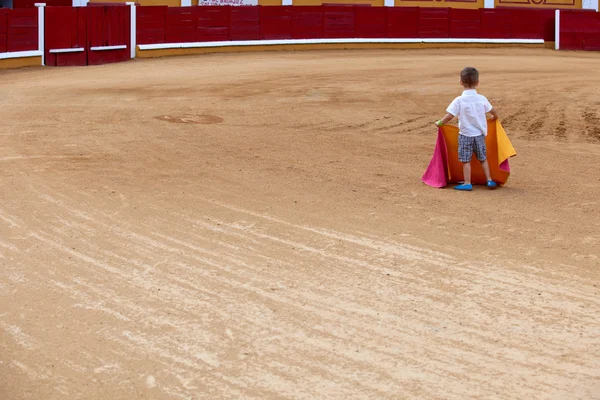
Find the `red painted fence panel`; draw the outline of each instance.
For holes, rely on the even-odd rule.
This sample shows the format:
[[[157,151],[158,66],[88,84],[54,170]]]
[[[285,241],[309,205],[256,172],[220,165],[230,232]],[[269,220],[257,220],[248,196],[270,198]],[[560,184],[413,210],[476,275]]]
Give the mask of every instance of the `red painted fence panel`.
[[[4,10],[0,9],[0,53],[7,52],[7,10]]]
[[[17,10],[10,10],[7,14],[7,51],[10,52],[38,50],[38,13],[37,9],[19,9]]]
[[[137,44],[153,44],[166,43],[167,6],[137,7],[137,23],[136,28]]]
[[[166,39],[167,43],[175,43],[194,42],[196,38],[196,32],[197,16],[195,11],[195,7],[168,7],[166,18]]]
[[[292,7],[292,39],[312,39],[323,38],[323,12],[322,7],[316,6],[308,6],[304,7]]]
[[[387,38],[386,27],[386,9],[382,7],[355,7],[355,31],[356,37],[363,38]]]
[[[449,37],[454,38],[481,38],[481,15],[479,10],[459,9],[450,9],[450,18]]]
[[[259,9],[259,7],[251,6],[236,6],[234,7],[227,7],[230,9],[229,32],[229,37],[231,41],[242,40],[260,40]]]
[[[419,38],[449,38],[449,28],[450,8],[419,8]]]
[[[126,6],[115,6],[113,7],[86,7],[87,11],[87,33],[88,55],[88,65],[94,65],[125,61],[130,58],[130,8]],[[116,50],[107,50],[102,48],[108,46],[124,46],[124,48]]]
[[[512,29],[511,10],[503,9],[490,10],[482,9],[481,10],[482,37],[487,38],[502,38],[506,39],[513,38]]]
[[[71,7],[73,4],[73,0],[42,0],[44,1],[36,0],[13,0],[13,9],[24,8],[36,8],[34,3],[45,3],[47,7]],[[89,3],[92,4],[94,3]]]
[[[197,21],[197,35],[196,40],[200,42],[219,41],[225,41],[229,40],[230,11],[230,7],[208,6],[201,6],[196,9]]]
[[[48,7],[45,11],[45,47],[46,65],[51,66],[82,66],[87,65],[86,38],[87,38],[86,23],[86,9],[81,7]],[[83,51],[71,52],[54,52],[58,50],[75,49],[83,47]]]
[[[600,13],[577,10],[561,11],[560,28],[560,48],[567,50],[577,50],[600,51]]]
[[[207,41],[332,38],[510,38],[554,40],[554,10],[491,9],[471,10],[460,9],[405,7],[400,8],[344,6],[291,7],[283,6],[271,7],[267,6],[233,7],[228,6],[167,8],[163,7],[138,7],[138,44]]]
[[[388,38],[418,38],[419,24],[419,7],[399,7],[397,8],[390,8],[386,9],[386,29]]]
[[[355,7],[335,6],[323,7],[323,38],[355,38],[355,13],[354,11]]]
[[[272,7],[266,6],[264,7],[259,7],[260,15],[259,17],[260,21],[260,38],[265,40],[286,39],[292,39],[292,7],[288,6],[276,6]]]
[[[62,7],[68,6],[72,6],[72,0],[42,0],[44,1],[38,0],[13,0],[13,9],[32,8],[36,8],[34,3],[45,3],[49,7],[64,6]],[[89,3],[92,4],[94,3]]]
[[[548,41],[554,41],[554,27],[555,10],[528,10],[510,9],[511,23],[511,35],[513,38],[530,39],[538,39],[543,38]]]

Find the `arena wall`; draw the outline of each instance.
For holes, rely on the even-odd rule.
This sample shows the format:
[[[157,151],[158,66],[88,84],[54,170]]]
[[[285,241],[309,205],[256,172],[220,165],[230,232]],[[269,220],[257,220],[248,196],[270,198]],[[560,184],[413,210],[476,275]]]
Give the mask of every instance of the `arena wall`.
[[[484,0],[443,0],[439,1],[425,0],[395,0],[395,7],[417,7],[440,8],[474,9],[479,9],[485,7]]]
[[[41,65],[41,58],[39,34],[39,17],[37,9],[19,9],[15,10],[5,9],[0,9],[0,69],[23,67],[37,65]]]
[[[558,37],[556,41],[559,43],[560,49],[569,50],[600,51],[600,13],[578,10],[571,10],[557,12],[556,22],[558,21],[557,27]]]
[[[2,58],[0,53],[0,69],[9,69],[38,66],[42,65],[42,59],[41,55],[33,56],[20,57]]]
[[[137,16],[137,42],[140,46],[149,44],[242,41],[288,39],[315,39],[366,38],[397,39],[401,38],[474,39],[541,39],[549,42],[554,41],[554,12],[550,10],[490,9],[468,10],[460,9],[404,7],[398,8],[344,7],[328,6],[324,7],[250,7],[246,8],[198,7],[169,8],[165,7],[140,7]]]
[[[562,11],[511,8],[483,9],[346,6],[219,7],[207,6],[195,7],[137,6],[133,2],[125,6],[63,7],[40,7],[36,9],[0,10],[0,69],[35,65],[72,66],[125,61],[131,58],[221,52],[286,50],[393,48],[530,46],[572,50],[600,50],[600,13],[580,10]]]

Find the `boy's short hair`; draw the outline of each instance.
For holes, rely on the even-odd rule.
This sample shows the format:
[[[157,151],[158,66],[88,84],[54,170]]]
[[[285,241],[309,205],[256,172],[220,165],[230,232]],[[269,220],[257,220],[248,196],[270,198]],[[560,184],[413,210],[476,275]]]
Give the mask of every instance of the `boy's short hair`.
[[[470,87],[474,87],[479,81],[479,73],[476,68],[470,67],[465,67],[461,72],[461,80],[466,86]]]

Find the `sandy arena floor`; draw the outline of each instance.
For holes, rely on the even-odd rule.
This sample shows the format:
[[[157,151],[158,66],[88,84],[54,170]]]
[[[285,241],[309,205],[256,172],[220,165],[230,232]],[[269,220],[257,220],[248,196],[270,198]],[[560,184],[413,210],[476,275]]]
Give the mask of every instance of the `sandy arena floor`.
[[[502,50],[464,51],[348,51],[214,55],[141,61],[98,67],[20,70],[0,73],[0,399],[9,399],[600,399],[600,54],[555,53],[549,50]],[[466,193],[428,188],[419,180],[432,155],[436,132],[433,123],[460,91],[457,72],[468,64],[481,70],[481,90],[497,107],[518,154],[512,161],[513,175],[504,189]]]

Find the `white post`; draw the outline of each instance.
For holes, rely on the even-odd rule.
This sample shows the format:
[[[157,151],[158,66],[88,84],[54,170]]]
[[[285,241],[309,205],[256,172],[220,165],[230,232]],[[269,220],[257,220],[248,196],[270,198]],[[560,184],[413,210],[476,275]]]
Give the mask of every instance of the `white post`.
[[[555,10],[555,50],[559,50],[560,48],[560,10],[556,9],[558,10]]]
[[[136,7],[134,2],[127,2],[126,5],[130,6],[130,51],[131,49],[130,56],[131,59],[135,59],[136,55],[137,39],[136,34],[137,28],[136,30],[137,20]]]
[[[597,12],[599,11],[598,4],[599,6],[599,1],[597,0],[583,0],[582,3],[582,9],[587,9],[594,10]]]
[[[395,5],[395,0],[385,0],[384,2],[384,6],[387,7],[394,7]]]
[[[484,8],[488,9],[491,8],[495,8],[495,0],[484,0]]]
[[[44,37],[45,31],[45,9],[46,3],[35,3],[35,5],[38,9],[38,51],[42,52],[41,58],[42,56],[42,61],[41,65],[45,67],[45,35]]]
[[[293,4],[293,0],[282,0],[282,6],[292,6]]]

